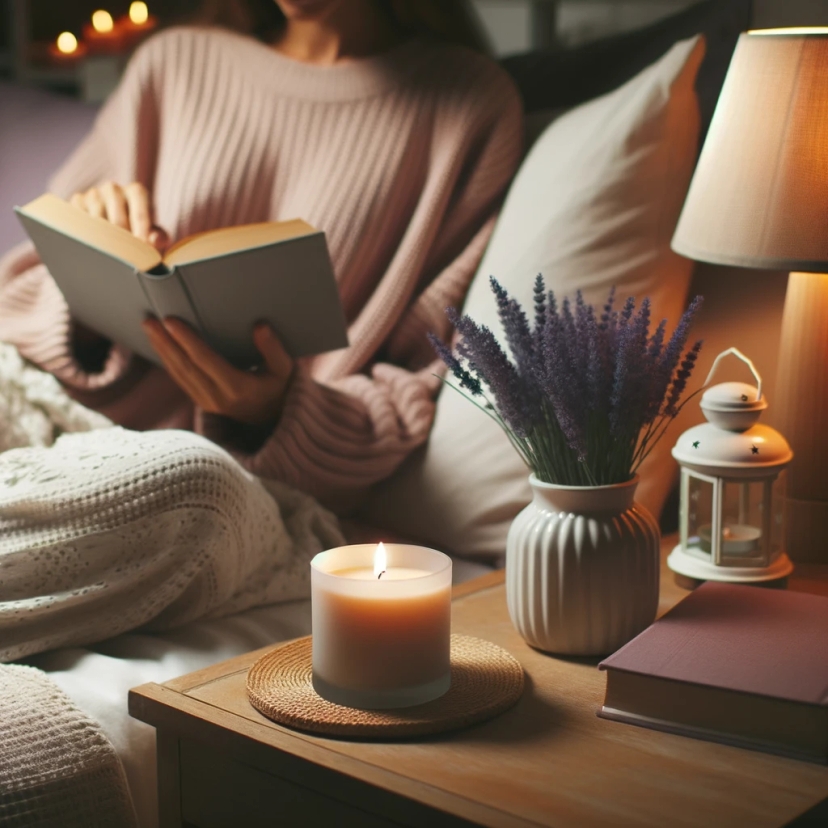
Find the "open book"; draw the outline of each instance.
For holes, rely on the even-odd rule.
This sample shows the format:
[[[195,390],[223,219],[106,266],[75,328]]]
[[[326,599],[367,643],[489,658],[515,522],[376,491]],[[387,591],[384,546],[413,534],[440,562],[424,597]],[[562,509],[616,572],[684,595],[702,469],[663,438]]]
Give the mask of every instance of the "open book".
[[[15,210],[64,297],[74,318],[93,330],[155,362],[159,361],[140,324],[148,316],[175,316],[189,323],[212,348],[238,367],[249,367],[262,361],[252,339],[252,329],[259,321],[269,322],[292,357],[304,356],[348,346],[346,325],[324,235],[302,220],[253,224],[215,230],[188,237],[173,245],[162,257],[154,247],[108,221],[91,216],[49,193]]]

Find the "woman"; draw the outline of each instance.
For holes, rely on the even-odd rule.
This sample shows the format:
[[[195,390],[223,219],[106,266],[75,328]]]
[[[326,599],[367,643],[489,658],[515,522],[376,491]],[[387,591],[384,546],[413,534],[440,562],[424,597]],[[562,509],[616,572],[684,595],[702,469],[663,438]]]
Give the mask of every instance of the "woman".
[[[518,162],[522,135],[520,103],[512,84],[492,62],[472,51],[431,38],[410,37],[406,23],[421,4],[358,0],[275,0],[284,21],[269,45],[223,30],[173,29],[156,36],[139,50],[89,136],[52,180],[52,190],[94,215],[105,217],[160,245],[171,239],[222,226],[299,217],[325,231],[349,326],[350,348],[293,363],[267,326],[253,332],[266,368],[253,374],[231,368],[182,323],[172,319],[147,321],[146,329],[165,371],[74,327],[62,296],[31,248],[18,249],[0,265],[0,337],[41,368],[54,374],[77,400],[131,429],[190,428],[228,448],[252,473],[291,484],[341,511],[354,504],[360,492],[390,474],[429,434],[437,385],[426,331],[447,334],[443,308],[462,299],[492,229],[493,215]]]
[[[430,329],[447,335],[443,308],[461,301],[489,236],[495,210],[518,161],[522,128],[519,102],[511,84],[490,61],[464,48],[407,34],[401,19],[381,0],[276,0],[284,20],[268,45],[224,30],[171,29],[141,47],[90,134],[51,182],[54,192],[157,243],[196,232],[226,225],[301,217],[325,231],[349,326],[350,348],[293,364],[267,327],[254,333],[266,367],[255,374],[238,371],[224,362],[185,326],[171,319],[150,321],[146,330],[165,367],[156,367],[74,325],[63,297],[30,245],[21,246],[0,263],[0,338],[16,346],[21,356],[55,376],[76,401],[67,398],[53,377],[23,365],[10,347],[0,347],[0,448],[11,446],[4,423],[52,422],[54,432],[96,430],[62,435],[53,446],[33,435],[27,446],[0,455],[0,662],[58,647],[93,642],[148,623],[160,628],[307,595],[310,556],[343,540],[334,522],[307,493],[340,512],[356,504],[360,492],[389,474],[427,435],[433,418],[436,365],[425,335]],[[99,411],[126,428],[99,428],[108,423]]]

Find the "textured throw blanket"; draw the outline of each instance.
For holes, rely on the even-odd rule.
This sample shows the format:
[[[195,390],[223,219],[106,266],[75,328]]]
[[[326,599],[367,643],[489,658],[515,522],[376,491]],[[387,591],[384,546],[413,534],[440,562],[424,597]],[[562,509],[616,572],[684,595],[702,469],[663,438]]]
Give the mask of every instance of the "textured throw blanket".
[[[343,543],[335,518],[309,497],[280,484],[251,476],[225,451],[204,438],[185,431],[131,432],[72,402],[55,379],[23,363],[14,349],[0,344],[0,661],[9,661],[59,646],[89,644],[141,626],[163,629],[211,616],[225,615],[263,604],[306,597],[309,593],[309,559],[320,550]]]
[[[11,828],[134,828],[137,823],[124,772],[113,747],[96,723],[77,710],[69,698],[39,670],[21,665],[0,665],[0,825]]]
[[[183,431],[130,432],[71,401],[54,378],[23,363],[14,349],[0,344],[0,663],[61,646],[89,644],[138,627],[163,629],[211,616],[225,615],[263,604],[306,597],[309,593],[309,560],[317,551],[343,543],[336,519],[309,497],[277,483],[261,481],[243,470],[226,452],[202,437]],[[0,664],[0,718],[15,738],[4,738],[0,750],[0,764],[16,781],[19,800],[29,778],[33,798],[44,796],[37,773],[42,761],[30,753],[34,745],[45,756],[61,756],[84,771],[78,787],[58,785],[62,796],[71,790],[79,810],[96,781],[97,743],[91,739],[88,751],[65,737],[69,730],[49,729],[48,705],[12,705],[33,687],[32,673]],[[63,825],[85,824],[73,819],[73,803],[63,803]],[[18,824],[51,824],[37,820]]]

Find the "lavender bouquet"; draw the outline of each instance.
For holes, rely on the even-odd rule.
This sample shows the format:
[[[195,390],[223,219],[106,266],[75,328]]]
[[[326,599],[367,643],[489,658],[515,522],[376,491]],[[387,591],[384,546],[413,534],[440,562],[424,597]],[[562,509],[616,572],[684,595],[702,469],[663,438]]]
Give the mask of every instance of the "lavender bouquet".
[[[446,312],[461,337],[455,353],[435,336],[430,336],[433,346],[460,385],[451,384],[491,416],[501,426],[524,461],[540,480],[560,485],[591,486],[628,482],[686,401],[681,399],[701,348],[701,341],[684,350],[691,321],[701,304],[701,296],[694,299],[668,340],[665,319],[650,333],[651,302],[645,297],[636,311],[635,298],[628,298],[620,311],[616,309],[614,287],[599,317],[578,292],[573,305],[566,297],[559,305],[539,274],[534,287],[534,322],[531,326],[523,307],[491,277],[499,317],[512,357],[511,361],[491,331],[450,308]]]

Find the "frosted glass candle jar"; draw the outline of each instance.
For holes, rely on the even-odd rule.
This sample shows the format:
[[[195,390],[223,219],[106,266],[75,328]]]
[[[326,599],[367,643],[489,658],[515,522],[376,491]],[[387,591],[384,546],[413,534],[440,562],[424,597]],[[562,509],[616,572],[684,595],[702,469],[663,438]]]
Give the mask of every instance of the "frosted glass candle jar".
[[[428,702],[444,694],[450,687],[450,629],[452,564],[449,556],[435,550],[411,545],[386,544],[387,562],[379,577],[375,568],[376,544],[366,544],[335,548],[318,554],[311,562],[313,687],[320,696],[337,704],[364,709],[382,709],[411,706]]]

